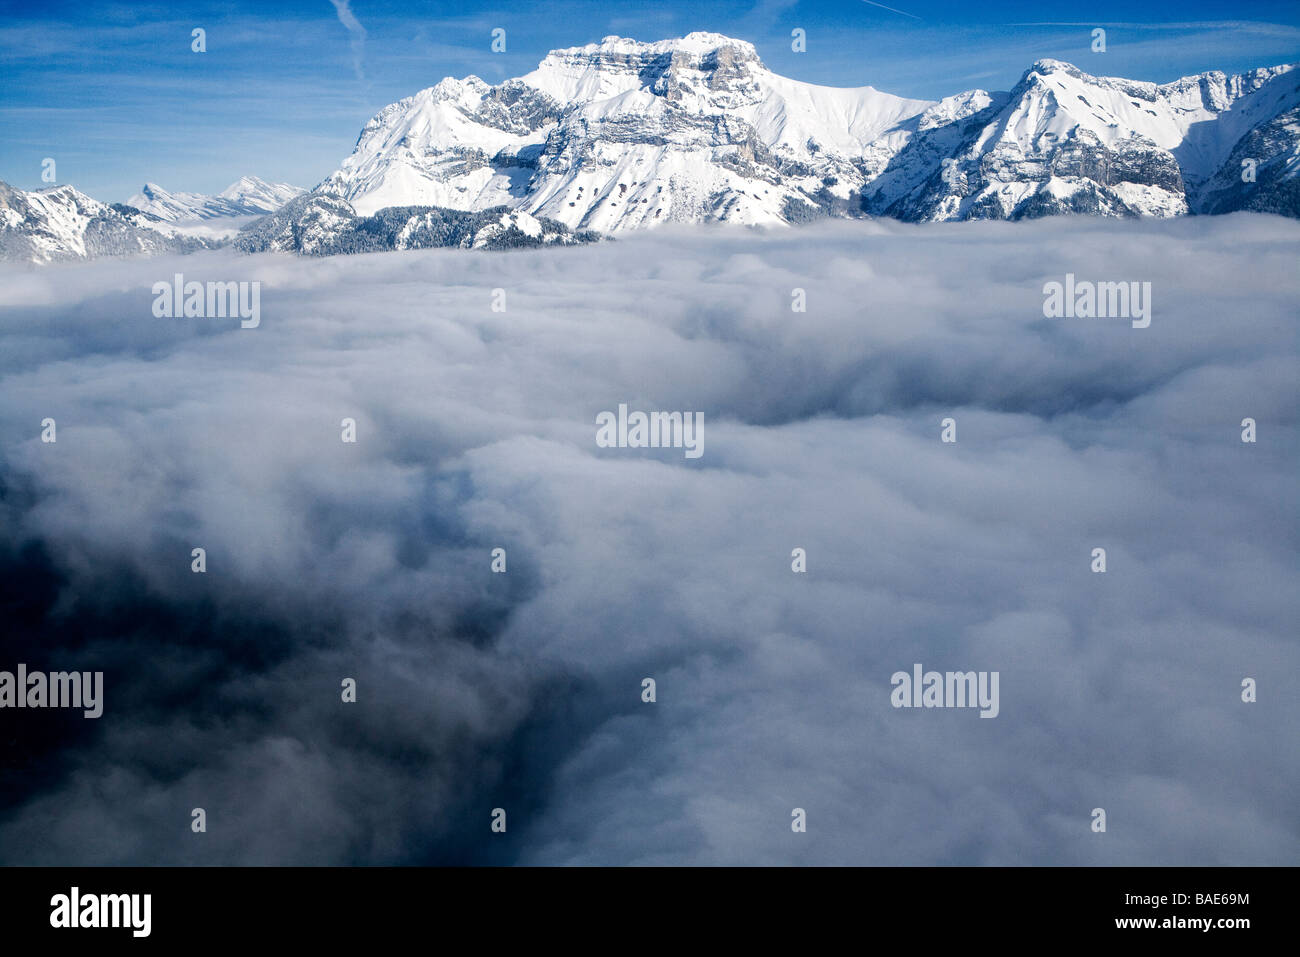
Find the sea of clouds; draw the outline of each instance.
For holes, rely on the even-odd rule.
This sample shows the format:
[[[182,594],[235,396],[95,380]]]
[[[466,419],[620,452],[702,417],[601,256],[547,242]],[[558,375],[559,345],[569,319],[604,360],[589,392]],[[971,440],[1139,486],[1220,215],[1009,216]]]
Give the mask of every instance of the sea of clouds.
[[[1300,223],[1241,213],[1216,219],[945,224],[835,223],[765,234],[726,229],[665,230],[589,247],[501,253],[442,250],[319,259],[226,254],[0,270],[0,665],[105,671],[104,717],[31,710],[0,712],[0,863],[1291,864],[1300,850],[1298,526]],[[1152,324],[1043,318],[1043,283],[1079,279],[1152,282]],[[925,669],[1000,671],[1000,714],[890,707],[892,673]],[[619,407],[703,412],[705,453],[596,447],[596,415]],[[261,281],[261,321],[154,318],[151,286],[180,272],[188,280]],[[507,809],[508,833],[490,833],[492,807]],[[193,547],[207,549],[207,574],[189,571]],[[792,548],[807,549],[808,573],[791,573]],[[339,700],[344,676],[358,680],[357,703]],[[1242,418],[1258,421],[1258,443],[1240,441]],[[1108,572],[1089,571],[1096,546],[1108,549]],[[342,418],[357,420],[357,444],[340,441]],[[940,443],[943,418],[956,419],[958,442]],[[1246,676],[1258,679],[1258,703],[1240,700]],[[507,573],[489,570],[495,547],[507,549]],[[641,702],[642,678],[656,678],[657,702]],[[807,810],[807,834],[790,830],[794,807]],[[1107,833],[1090,831],[1094,807],[1106,808]],[[44,418],[57,420],[57,443],[40,442]],[[190,831],[194,807],[206,809],[207,833]],[[807,312],[791,312],[792,289],[806,290]]]

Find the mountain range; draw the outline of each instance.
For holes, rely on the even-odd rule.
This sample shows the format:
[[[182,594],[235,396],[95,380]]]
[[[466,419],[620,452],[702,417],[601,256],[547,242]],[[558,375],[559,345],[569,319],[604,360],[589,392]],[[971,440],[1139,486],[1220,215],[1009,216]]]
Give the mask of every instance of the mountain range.
[[[0,190],[0,255],[47,259],[233,242],[242,249],[282,249],[313,254],[447,244],[484,247],[580,241],[673,222],[784,226],[824,217],[884,216],[915,222],[1082,214],[1122,218],[1259,211],[1300,218],[1300,72],[1293,63],[1230,75],[1212,71],[1164,84],[1094,76],[1059,60],[1038,60],[1009,92],[967,91],[936,101],[905,99],[867,87],[833,89],[792,80],[767,70],[750,43],[711,33],[651,43],[616,37],[551,53],[530,74],[492,86],[477,77],[450,78],[381,110],[363,127],[352,154],[311,192],[246,177],[215,197],[169,192],[150,183],[126,205],[105,207],[67,187],[31,192]],[[188,225],[270,213],[230,237],[184,228]],[[64,225],[80,233],[56,241]]]
[[[303,188],[285,184],[269,183],[255,176],[245,176],[215,196],[183,192],[170,192],[158,185],[147,182],[140,192],[127,200],[127,204],[167,222],[187,222],[254,215],[261,216],[278,210],[293,198],[307,191]]]

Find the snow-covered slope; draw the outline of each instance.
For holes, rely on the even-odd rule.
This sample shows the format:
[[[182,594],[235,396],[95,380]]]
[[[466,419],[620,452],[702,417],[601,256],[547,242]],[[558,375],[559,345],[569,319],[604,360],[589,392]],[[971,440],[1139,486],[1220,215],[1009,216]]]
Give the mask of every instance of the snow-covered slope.
[[[210,246],[206,240],[181,234],[160,219],[129,206],[104,204],[67,185],[36,191],[19,190],[0,182],[0,259],[41,263],[115,255],[154,254],[166,252],[186,252]]]
[[[445,80],[381,111],[363,128],[354,152],[316,190],[346,200],[364,215],[390,206],[425,205],[472,211],[502,205],[607,233],[665,222],[791,223],[822,215],[885,214],[911,220],[1037,216],[1063,212],[1165,216],[1201,211],[1210,186],[1220,206],[1246,203],[1221,180],[1246,137],[1280,155],[1295,156],[1294,124],[1277,119],[1300,105],[1296,71],[1286,65],[1233,76],[1213,72],[1163,85],[1089,76],[1069,64],[1039,60],[1010,93],[962,92],[936,103],[902,99],[868,87],[845,89],[815,86],[775,75],[762,64],[751,44],[716,34],[694,33],[680,39],[646,43],[618,37],[550,53],[532,73],[492,87],[476,77]],[[1264,185],[1278,211],[1300,214],[1271,183]],[[1294,168],[1272,155],[1259,158],[1270,177]]]
[[[220,218],[262,215],[277,210],[290,200],[306,191],[301,188],[283,184],[268,183],[256,177],[244,176],[216,196],[194,193],[169,191],[156,184],[146,183],[141,192],[128,199],[127,204],[167,222],[176,223],[189,223]]]
[[[1235,145],[1220,168],[1208,180],[1198,184],[1195,191],[1197,212],[1213,214],[1241,210],[1278,213],[1293,216],[1300,215],[1300,106],[1253,126]],[[1242,177],[1247,166],[1253,166],[1255,179],[1252,183]]]
[[[1066,63],[1041,59],[1009,94],[988,95],[987,106],[944,122],[921,123],[921,129],[868,187],[867,210],[908,220],[1027,217],[1059,213],[1168,216],[1202,211],[1202,187],[1222,170],[1244,139],[1300,106],[1300,72],[1289,66],[1262,69],[1236,76],[1208,73],[1162,85],[1089,75]],[[1270,143],[1258,142],[1261,163],[1280,151],[1294,155],[1297,138],[1282,131]],[[1240,181],[1240,164],[1233,175]]]

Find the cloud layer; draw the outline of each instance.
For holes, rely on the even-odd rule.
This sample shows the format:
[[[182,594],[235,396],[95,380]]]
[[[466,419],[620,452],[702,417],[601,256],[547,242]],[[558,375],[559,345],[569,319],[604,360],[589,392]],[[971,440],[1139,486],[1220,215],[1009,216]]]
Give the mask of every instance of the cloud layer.
[[[489,254],[444,250],[314,260],[222,254],[0,272],[0,552],[7,630],[0,666],[103,668],[106,713],[96,722],[49,712],[0,712],[0,861],[14,863],[1290,864],[1300,849],[1297,654],[1297,223],[1240,215],[1156,223],[1069,221],[917,227],[847,222],[772,234],[667,230],[588,248]],[[1002,712],[892,709],[890,675],[917,662],[931,670],[999,670]],[[703,411],[705,454],[596,447],[595,415],[624,401],[632,408]],[[1043,319],[1042,285],[1070,272],[1085,280],[1152,282],[1153,322]],[[194,280],[260,280],[262,321],[154,319],[149,288],[177,271]],[[507,808],[508,833],[489,832],[491,808]],[[358,703],[340,702],[341,678],[358,679]],[[208,573],[190,573],[192,547],[207,549]],[[1108,549],[1107,574],[1088,571],[1095,546]],[[42,418],[57,419],[58,443],[39,442]],[[808,574],[791,574],[792,548],[807,549]],[[207,810],[208,833],[190,833],[191,808]],[[1259,442],[1242,444],[1240,420],[1257,419]],[[1259,702],[1239,700],[1245,676],[1259,680]],[[358,443],[340,442],[342,418],[357,419]],[[641,678],[656,678],[658,702],[641,703]],[[492,548],[507,549],[507,573],[489,571]],[[1107,833],[1089,831],[1092,808],[1107,809]],[[942,418],[956,419],[958,442],[940,443]],[[808,833],[791,833],[792,808],[807,810]],[[794,288],[806,290],[807,312],[790,311]]]

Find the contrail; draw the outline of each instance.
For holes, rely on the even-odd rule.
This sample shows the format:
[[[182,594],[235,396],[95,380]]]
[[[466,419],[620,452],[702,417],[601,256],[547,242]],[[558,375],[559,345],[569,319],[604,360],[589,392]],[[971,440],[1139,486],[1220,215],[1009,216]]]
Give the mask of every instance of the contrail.
[[[899,10],[871,0],[862,0],[862,2],[905,16],[919,20],[923,19],[918,16],[913,15],[904,11]]]
[[[357,19],[350,9],[350,0],[330,0],[336,10],[338,18],[351,35],[351,41],[354,69],[359,80],[365,79],[362,67],[362,56],[367,32]]]

